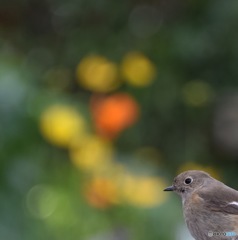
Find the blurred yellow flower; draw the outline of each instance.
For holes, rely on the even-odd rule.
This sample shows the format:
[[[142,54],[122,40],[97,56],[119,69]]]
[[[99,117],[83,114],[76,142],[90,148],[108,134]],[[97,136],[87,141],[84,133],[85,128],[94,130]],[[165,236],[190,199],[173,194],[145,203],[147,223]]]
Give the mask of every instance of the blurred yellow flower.
[[[202,106],[206,104],[210,101],[213,96],[213,92],[209,84],[205,82],[197,80],[196,80],[186,83],[182,90],[182,92],[183,98],[186,104],[188,105],[197,107]]]
[[[110,178],[100,177],[96,177],[92,179],[85,185],[84,193],[88,203],[95,207],[100,208],[105,208],[109,207],[113,204],[119,204],[118,189],[117,183]]]
[[[58,146],[63,147],[67,147],[75,136],[83,136],[85,133],[85,122],[83,118],[73,107],[64,105],[54,105],[47,108],[42,114],[40,118],[40,127],[42,135],[48,140],[52,143]]]
[[[221,176],[219,172],[214,167],[210,166],[206,166],[193,162],[188,162],[184,163],[184,164],[179,167],[181,168],[179,168],[177,173],[180,174],[182,172],[190,170],[199,170],[204,171],[208,173],[213,177],[219,180],[221,180]]]
[[[111,164],[113,157],[114,153],[112,145],[107,141],[97,136],[92,136],[87,137],[82,141],[77,142],[77,140],[72,142],[70,149],[70,156],[73,163],[74,164],[78,167],[83,170],[94,172],[96,172],[103,171],[107,166]]]
[[[167,196],[167,195],[163,194],[163,190],[166,186],[165,181],[162,179],[158,177],[146,177],[127,175],[124,179],[121,186],[122,196],[126,202],[127,202],[136,206],[141,207],[153,207],[160,204],[164,202]]]
[[[102,56],[94,55],[83,58],[81,61],[78,65],[76,71],[78,82],[85,88],[92,91],[101,92],[109,92],[117,88],[119,84],[118,77],[118,68],[116,64],[110,61],[106,58]]]
[[[121,68],[122,74],[127,82],[131,84],[132,85],[139,87],[143,87],[148,85],[154,80],[156,73],[156,68],[154,64],[145,56],[142,54],[138,52],[131,52],[126,55],[123,60]]]

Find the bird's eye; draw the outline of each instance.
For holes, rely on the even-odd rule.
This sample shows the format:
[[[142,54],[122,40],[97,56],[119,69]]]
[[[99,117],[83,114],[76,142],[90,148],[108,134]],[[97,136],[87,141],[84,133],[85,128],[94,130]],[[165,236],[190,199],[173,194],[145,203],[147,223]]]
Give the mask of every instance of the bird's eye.
[[[188,184],[192,183],[193,179],[189,177],[185,179],[184,183],[188,185]]]

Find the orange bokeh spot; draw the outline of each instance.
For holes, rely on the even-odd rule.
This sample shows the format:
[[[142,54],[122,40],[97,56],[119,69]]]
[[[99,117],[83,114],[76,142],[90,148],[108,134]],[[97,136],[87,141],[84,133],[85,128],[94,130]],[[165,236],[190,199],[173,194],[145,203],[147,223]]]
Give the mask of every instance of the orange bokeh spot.
[[[103,178],[99,178],[101,177],[93,179],[86,185],[85,192],[85,196],[89,204],[97,208],[105,209],[106,208],[110,207],[111,205],[119,203],[117,185],[111,179]]]
[[[97,133],[102,136],[111,139],[117,137],[121,131],[135,123],[138,118],[139,112],[139,108],[137,102],[133,98],[133,97],[128,94],[124,93],[118,93],[113,95],[107,96],[95,96],[92,98],[91,105],[92,114]]]

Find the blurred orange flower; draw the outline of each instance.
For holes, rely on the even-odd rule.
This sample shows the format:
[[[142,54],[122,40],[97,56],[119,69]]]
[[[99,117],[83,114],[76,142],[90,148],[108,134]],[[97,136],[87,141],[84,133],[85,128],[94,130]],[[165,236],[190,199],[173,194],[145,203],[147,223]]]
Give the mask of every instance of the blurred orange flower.
[[[103,177],[96,177],[86,184],[84,193],[87,200],[89,204],[97,208],[101,208],[103,209],[111,206],[111,205],[119,203],[117,182],[115,182],[111,179]]]
[[[135,123],[138,118],[139,112],[139,108],[137,103],[131,95],[124,93],[118,93],[113,95],[101,97],[95,96],[92,98],[91,105],[91,109],[93,118],[97,133],[107,138],[111,139],[117,137],[121,131]]]

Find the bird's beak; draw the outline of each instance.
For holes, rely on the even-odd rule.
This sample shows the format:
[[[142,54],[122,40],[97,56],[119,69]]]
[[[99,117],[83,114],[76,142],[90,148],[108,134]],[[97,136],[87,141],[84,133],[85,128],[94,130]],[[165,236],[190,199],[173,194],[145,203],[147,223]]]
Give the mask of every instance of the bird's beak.
[[[172,185],[173,186],[170,186],[164,189],[164,191],[174,191],[175,189],[176,188]]]

